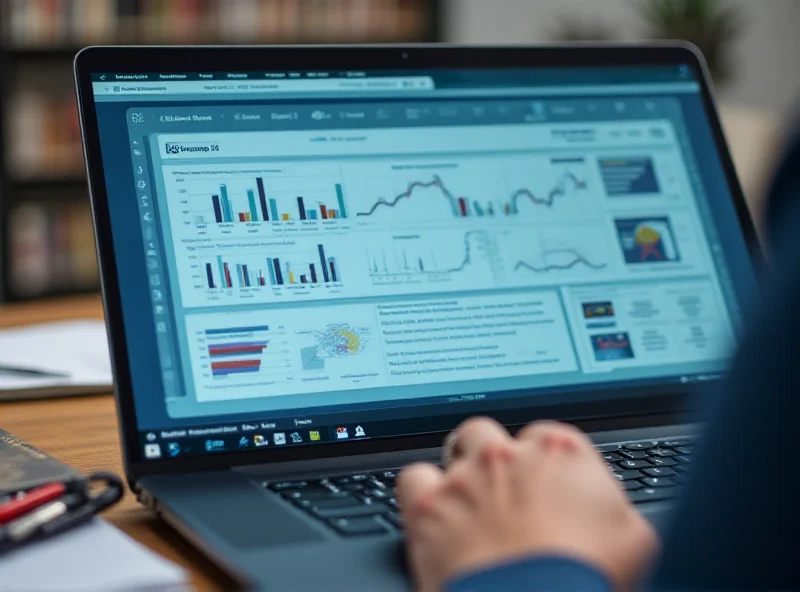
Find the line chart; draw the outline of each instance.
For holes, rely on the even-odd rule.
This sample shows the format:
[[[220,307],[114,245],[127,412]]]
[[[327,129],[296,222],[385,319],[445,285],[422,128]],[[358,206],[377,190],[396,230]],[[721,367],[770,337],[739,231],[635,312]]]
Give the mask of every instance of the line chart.
[[[565,171],[556,180],[551,188],[540,193],[527,187],[521,187],[512,192],[508,198],[504,199],[502,194],[508,195],[505,190],[495,190],[495,195],[483,196],[479,199],[459,195],[447,186],[439,175],[433,175],[430,180],[413,180],[408,183],[405,190],[396,194],[391,198],[380,197],[367,209],[356,213],[356,217],[370,217],[383,208],[394,208],[403,201],[410,200],[421,190],[435,188],[446,201],[453,217],[459,218],[472,217],[492,217],[501,213],[506,216],[514,216],[520,214],[519,203],[522,198],[536,205],[551,208],[558,198],[565,197],[573,193],[583,192],[587,187],[587,182],[572,171]]]
[[[566,271],[581,265],[593,270],[601,270],[607,267],[607,263],[595,263],[591,261],[575,249],[564,248],[562,249],[554,249],[543,252],[542,257],[543,265],[537,265],[521,260],[516,263],[514,267],[514,272],[523,269],[536,273],[546,273],[552,271]],[[553,257],[558,258],[565,256],[567,256],[566,260],[550,262]]]
[[[463,272],[472,273],[472,268],[479,265],[478,273],[496,273],[500,265],[497,252],[497,245],[489,234],[481,230],[469,230],[459,237],[462,248],[450,249],[446,252],[442,251],[436,241],[427,240],[423,237],[413,236],[415,240],[401,241],[374,249],[368,247],[367,252],[369,275],[374,279],[393,277],[418,277],[441,278]],[[441,260],[449,258],[449,262],[445,263]]]
[[[438,175],[434,175],[430,181],[424,181],[416,180],[409,183],[405,191],[388,200],[382,197],[377,200],[367,211],[357,212],[358,217],[372,216],[380,207],[393,208],[400,202],[411,198],[418,190],[432,188],[438,189],[447,202],[454,217],[485,216],[495,216],[495,205],[488,201],[483,205],[478,201],[462,196],[457,196],[449,189]]]
[[[581,191],[586,189],[587,185],[586,181],[579,178],[573,172],[564,172],[553,188],[546,193],[544,197],[539,197],[530,190],[526,188],[517,189],[512,195],[508,207],[508,214],[519,214],[518,202],[520,198],[524,197],[531,201],[534,205],[542,205],[546,207],[552,207],[557,197],[564,197],[567,193],[567,189],[568,183],[571,183],[575,191]]]

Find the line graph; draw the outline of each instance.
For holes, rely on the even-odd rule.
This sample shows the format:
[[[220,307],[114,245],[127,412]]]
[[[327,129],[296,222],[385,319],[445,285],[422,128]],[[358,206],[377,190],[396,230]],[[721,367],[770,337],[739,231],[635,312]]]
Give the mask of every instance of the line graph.
[[[350,194],[361,196],[362,204],[354,209],[358,218],[389,217],[389,210],[393,220],[400,218],[423,222],[451,218],[476,218],[526,215],[529,211],[525,204],[538,208],[550,209],[560,202],[572,209],[586,207],[583,198],[590,186],[588,166],[584,157],[515,157],[476,159],[451,163],[400,165],[379,175],[368,169],[361,175],[352,177]],[[426,169],[428,174],[417,174]]]
[[[438,189],[441,195],[447,202],[454,218],[475,216],[479,217],[495,215],[495,208],[493,203],[487,201],[483,206],[479,201],[471,199],[465,196],[456,196],[445,184],[439,175],[433,175],[432,179],[428,181],[415,180],[408,183],[406,190],[389,199],[381,197],[376,200],[368,210],[355,214],[359,217],[366,217],[371,216],[380,208],[394,208],[399,202],[412,198],[415,193],[422,189],[434,188]]]
[[[616,264],[611,248],[607,229],[599,221],[568,224],[547,224],[528,229],[512,228],[498,235],[501,252],[506,254],[506,266],[517,282],[527,283],[531,281],[551,281],[543,276],[551,276],[556,281],[562,281],[568,278],[575,281],[597,281],[601,276],[605,278]]]
[[[393,199],[387,200],[384,198],[379,198],[367,212],[357,212],[356,216],[370,216],[381,207],[394,208],[401,200],[411,198],[415,190],[421,188],[437,187],[441,190],[443,195],[451,201],[453,200],[452,194],[445,187],[438,175],[434,175],[433,179],[427,182],[415,181],[409,183],[408,188],[403,192],[397,195]]]
[[[542,252],[543,265],[539,265],[533,264],[523,260],[518,261],[514,267],[514,272],[523,269],[536,273],[545,273],[553,271],[567,271],[579,266],[583,266],[589,269],[596,270],[601,270],[607,267],[607,263],[594,263],[587,258],[575,249],[566,248],[564,249],[552,249]]]
[[[546,207],[552,207],[557,198],[563,197],[567,195],[568,187],[571,185],[575,192],[584,191],[587,187],[587,182],[573,173],[568,171],[563,174],[554,187],[541,197],[536,195],[529,188],[520,188],[513,193],[509,202],[504,209],[507,215],[515,215],[519,213],[519,198],[525,198],[536,205],[542,205]]]
[[[473,230],[466,232],[451,232],[444,234],[398,236],[388,244],[384,241],[374,247],[367,246],[367,259],[368,273],[373,282],[380,283],[395,282],[454,282],[458,276],[466,285],[478,283],[491,284],[502,269],[502,263],[499,256],[496,242],[490,234],[481,230]],[[461,244],[460,248],[441,248],[444,242],[456,245]]]

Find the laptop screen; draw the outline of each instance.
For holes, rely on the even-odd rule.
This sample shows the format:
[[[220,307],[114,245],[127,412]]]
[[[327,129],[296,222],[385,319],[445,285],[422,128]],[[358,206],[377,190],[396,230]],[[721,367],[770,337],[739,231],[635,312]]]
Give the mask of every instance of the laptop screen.
[[[632,388],[656,394],[675,390],[676,385],[718,379],[726,368],[740,327],[740,303],[754,281],[751,263],[695,77],[687,66],[666,67],[508,70],[94,73],[93,82],[142,458],[152,459],[352,441],[451,429],[464,415],[620,397]]]

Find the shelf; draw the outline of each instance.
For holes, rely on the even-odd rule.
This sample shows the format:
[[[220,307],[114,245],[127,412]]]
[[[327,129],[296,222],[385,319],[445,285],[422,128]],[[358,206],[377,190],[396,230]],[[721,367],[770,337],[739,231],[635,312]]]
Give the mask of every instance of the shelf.
[[[25,179],[18,179],[10,178],[9,183],[14,187],[18,189],[23,190],[62,188],[66,187],[70,189],[75,189],[81,187],[87,188],[87,181],[85,176],[71,176],[69,177],[55,177],[49,178],[45,177]]]
[[[43,46],[39,47],[35,46],[26,47],[22,46],[1,46],[0,51],[4,53],[9,57],[14,58],[73,58],[76,53],[83,47],[81,46]]]
[[[30,295],[25,295],[21,296],[15,293],[10,289],[6,296],[6,302],[22,302],[46,298],[46,299],[86,295],[99,295],[100,291],[100,285],[89,287],[65,287],[50,289]]]

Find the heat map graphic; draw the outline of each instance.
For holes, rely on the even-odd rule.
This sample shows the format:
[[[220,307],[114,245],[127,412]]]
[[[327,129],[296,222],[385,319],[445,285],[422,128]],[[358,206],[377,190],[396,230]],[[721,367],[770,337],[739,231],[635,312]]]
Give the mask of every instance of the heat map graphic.
[[[368,344],[370,335],[370,327],[356,327],[346,323],[336,323],[327,325],[322,329],[313,332],[316,341],[316,345],[300,349],[303,370],[324,370],[326,360],[355,356],[364,351]]]

